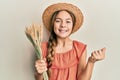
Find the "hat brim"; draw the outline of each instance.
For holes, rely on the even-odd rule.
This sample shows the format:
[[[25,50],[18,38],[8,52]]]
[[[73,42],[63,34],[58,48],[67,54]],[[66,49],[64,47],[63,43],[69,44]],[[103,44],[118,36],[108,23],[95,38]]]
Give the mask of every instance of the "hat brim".
[[[42,16],[43,23],[46,28],[50,31],[50,21],[52,16],[54,12],[61,10],[67,10],[73,13],[76,19],[76,22],[73,29],[72,33],[76,32],[81,26],[83,22],[83,15],[81,11],[78,7],[73,5],[74,4],[64,3],[56,3],[58,4],[54,4],[47,7],[44,12]]]

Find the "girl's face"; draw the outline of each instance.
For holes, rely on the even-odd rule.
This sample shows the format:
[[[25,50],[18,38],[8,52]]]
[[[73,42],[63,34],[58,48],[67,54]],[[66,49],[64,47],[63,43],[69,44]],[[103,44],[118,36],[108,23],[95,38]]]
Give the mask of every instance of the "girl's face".
[[[54,31],[57,36],[57,37],[61,38],[65,38],[69,36],[71,34],[73,25],[72,17],[70,15],[67,11],[60,11],[57,15],[54,22]]]

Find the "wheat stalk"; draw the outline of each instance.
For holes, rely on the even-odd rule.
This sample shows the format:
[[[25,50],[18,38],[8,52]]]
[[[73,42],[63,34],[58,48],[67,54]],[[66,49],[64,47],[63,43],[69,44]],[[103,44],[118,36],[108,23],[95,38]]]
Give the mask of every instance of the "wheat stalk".
[[[31,26],[27,27],[26,28],[25,33],[27,37],[30,41],[34,47],[36,52],[36,54],[38,58],[38,59],[42,59],[42,53],[41,48],[41,44],[43,36],[43,26],[36,24],[32,24]],[[43,76],[44,80],[48,80],[48,77],[47,72],[43,72]]]

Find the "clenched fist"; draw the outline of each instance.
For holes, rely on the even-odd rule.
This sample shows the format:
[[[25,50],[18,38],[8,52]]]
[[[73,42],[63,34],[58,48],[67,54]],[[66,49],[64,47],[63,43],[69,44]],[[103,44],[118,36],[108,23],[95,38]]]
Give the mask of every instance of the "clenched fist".
[[[44,59],[40,59],[42,60],[37,60],[35,63],[35,67],[38,73],[41,74],[46,71],[47,71],[47,67],[46,60]]]

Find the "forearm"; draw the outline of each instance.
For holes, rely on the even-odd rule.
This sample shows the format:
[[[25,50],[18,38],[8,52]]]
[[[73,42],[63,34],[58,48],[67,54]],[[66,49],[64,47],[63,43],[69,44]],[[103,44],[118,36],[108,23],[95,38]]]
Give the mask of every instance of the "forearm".
[[[43,75],[36,72],[35,73],[35,80],[43,80]]]
[[[89,61],[89,59],[85,68],[80,74],[78,77],[78,80],[91,80],[91,78],[94,66],[94,63]]]
[[[88,60],[87,64],[83,67],[81,68],[82,65],[85,65],[81,63],[86,59],[84,59],[85,55],[86,54],[83,55],[81,60],[79,64],[80,64],[80,68],[79,66],[80,69],[78,69],[78,75],[77,76],[78,80],[91,80],[91,78],[94,66],[95,62],[98,61],[103,60],[105,58],[105,54],[106,48],[102,48],[102,49],[95,51],[94,50]],[[82,60],[83,60],[83,61],[82,62]]]

